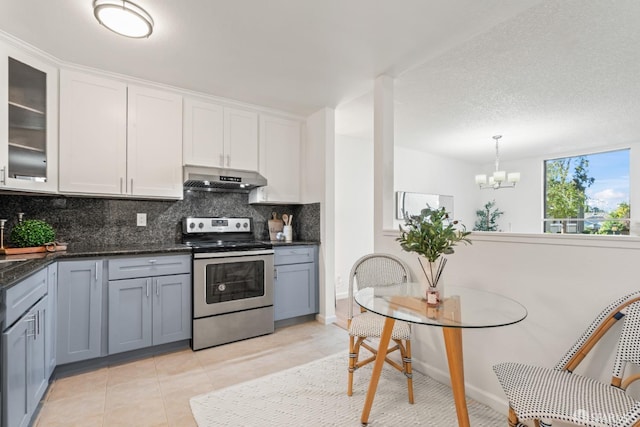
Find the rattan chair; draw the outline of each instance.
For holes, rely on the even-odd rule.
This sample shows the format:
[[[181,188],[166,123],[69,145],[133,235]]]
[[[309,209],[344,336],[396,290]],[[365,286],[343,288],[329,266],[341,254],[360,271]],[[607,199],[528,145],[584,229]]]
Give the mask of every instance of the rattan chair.
[[[520,421],[535,420],[535,426],[550,426],[553,420],[572,423],[577,425],[601,427],[605,426],[614,427],[640,426],[640,401],[633,398],[625,391],[630,383],[640,378],[640,374],[624,376],[625,367],[629,363],[640,365],[640,292],[636,292],[616,300],[605,308],[553,369],[543,368],[516,363],[501,363],[493,367],[500,383],[509,401],[508,425],[512,427],[525,426]],[[619,338],[612,374],[611,384],[605,384],[573,372],[597,342],[620,319],[624,319]]]
[[[366,341],[371,338],[380,338],[382,331],[385,317],[361,309],[359,314],[354,316],[353,309],[354,302],[353,298],[355,290],[373,287],[382,287],[407,282],[409,277],[409,268],[402,260],[395,256],[388,254],[374,254],[364,256],[356,261],[351,271],[349,279],[349,287],[348,330],[350,336],[349,347],[349,360],[348,395],[351,396],[353,392],[353,374],[359,368],[374,361],[378,350]],[[410,337],[411,331],[410,324],[396,320],[391,339],[395,344],[387,349],[385,361],[398,370],[404,373],[407,379],[409,402],[414,403],[412,376]],[[398,349],[402,360],[402,366],[387,356]],[[365,348],[374,355],[363,360],[359,359],[361,347]]]

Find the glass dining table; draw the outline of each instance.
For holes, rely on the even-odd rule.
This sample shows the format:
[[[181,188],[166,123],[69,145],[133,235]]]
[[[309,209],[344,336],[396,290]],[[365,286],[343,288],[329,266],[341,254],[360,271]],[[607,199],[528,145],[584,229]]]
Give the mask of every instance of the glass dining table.
[[[518,323],[527,317],[527,308],[514,300],[499,294],[477,289],[445,285],[441,303],[436,306],[427,305],[424,295],[426,288],[421,283],[403,283],[384,287],[366,288],[357,291],[354,296],[357,304],[369,311],[386,317],[361,417],[361,425],[367,425],[386,353],[395,321],[399,320],[415,324],[442,328],[453,394],[459,427],[470,427],[465,394],[462,336],[462,330],[500,327]]]

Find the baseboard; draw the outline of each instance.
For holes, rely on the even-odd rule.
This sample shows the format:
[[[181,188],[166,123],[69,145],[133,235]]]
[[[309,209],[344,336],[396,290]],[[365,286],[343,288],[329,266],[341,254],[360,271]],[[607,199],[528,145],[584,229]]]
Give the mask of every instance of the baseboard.
[[[327,325],[334,323],[337,319],[337,315],[328,316],[324,316],[320,314],[316,314],[316,321],[317,321],[322,324]]]
[[[465,382],[465,391],[467,396],[487,406],[500,413],[504,413],[506,418],[507,414],[508,402],[506,398],[489,393],[484,390]],[[412,367],[419,372],[429,376],[440,383],[450,386],[450,374],[435,367],[413,358],[412,359]]]
[[[348,298],[348,291],[346,292],[341,292],[336,294],[336,300],[339,300]]]

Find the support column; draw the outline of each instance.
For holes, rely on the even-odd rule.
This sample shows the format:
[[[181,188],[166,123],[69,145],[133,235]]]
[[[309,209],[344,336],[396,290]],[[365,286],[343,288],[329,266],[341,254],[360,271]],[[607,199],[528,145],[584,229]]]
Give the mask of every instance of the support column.
[[[379,248],[378,241],[383,229],[393,229],[394,207],[394,80],[389,76],[383,75],[376,78],[374,88],[374,231],[376,238],[374,249]]]

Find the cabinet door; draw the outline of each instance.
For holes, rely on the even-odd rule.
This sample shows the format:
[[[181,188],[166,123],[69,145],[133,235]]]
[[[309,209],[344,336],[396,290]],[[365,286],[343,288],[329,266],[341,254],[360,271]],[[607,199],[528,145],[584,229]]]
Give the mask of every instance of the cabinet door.
[[[58,185],[58,70],[54,65],[6,45],[0,45],[0,85],[4,86],[0,91],[0,189],[7,189],[43,192],[56,192]]]
[[[260,121],[260,172],[267,178],[268,186],[263,188],[264,201],[275,202],[300,203],[300,151],[301,129],[299,122],[291,120],[282,119],[263,115]]]
[[[155,345],[187,339],[191,338],[191,275],[187,274],[182,275],[164,276],[158,277],[153,279],[154,284],[153,307],[153,345]]]
[[[184,164],[199,166],[220,167],[224,167],[224,122],[223,107],[219,105],[210,103],[202,102],[190,99],[185,99],[184,104],[184,125],[183,158]]]
[[[152,342],[151,325],[151,296],[152,278],[138,278],[125,280],[109,281],[109,354],[113,354],[145,347],[151,346]]]
[[[56,366],[56,337],[55,333],[56,329],[57,288],[57,264],[55,263],[48,266],[47,270],[48,280],[48,305],[46,313],[46,320],[44,340],[45,340],[45,357],[47,365],[47,378],[50,378]]]
[[[257,113],[229,108],[224,108],[224,117],[225,167],[244,170],[257,171],[259,166],[258,163],[258,120]]]
[[[28,315],[34,316],[33,327],[31,333],[27,333],[27,399],[31,414],[34,412],[47,387],[49,376],[47,372],[46,347],[46,338],[48,326],[46,320],[49,309],[48,306],[49,297],[45,296],[39,303],[34,306]]]
[[[146,196],[181,199],[183,195],[182,162],[182,100],[181,96],[157,90],[133,86],[129,86],[128,90],[127,155],[127,168],[128,172],[127,189],[128,194],[135,196]]]
[[[57,340],[56,344],[57,360],[58,365],[99,357],[101,352],[102,322],[102,261],[84,260],[82,261],[67,261],[58,263],[58,293],[57,316]]]
[[[126,85],[120,82],[71,71],[61,70],[60,78],[60,192],[73,193],[118,195],[125,194],[126,166],[126,117]]]
[[[35,315],[29,313],[21,318],[9,329],[3,332],[2,341],[2,426],[26,426],[30,419],[30,412],[27,389],[28,379],[28,366],[27,353],[28,343],[34,330]]]
[[[297,264],[276,266],[276,279],[274,283],[274,320],[281,320],[309,314],[317,312],[317,289],[314,263],[305,263],[303,264]]]

